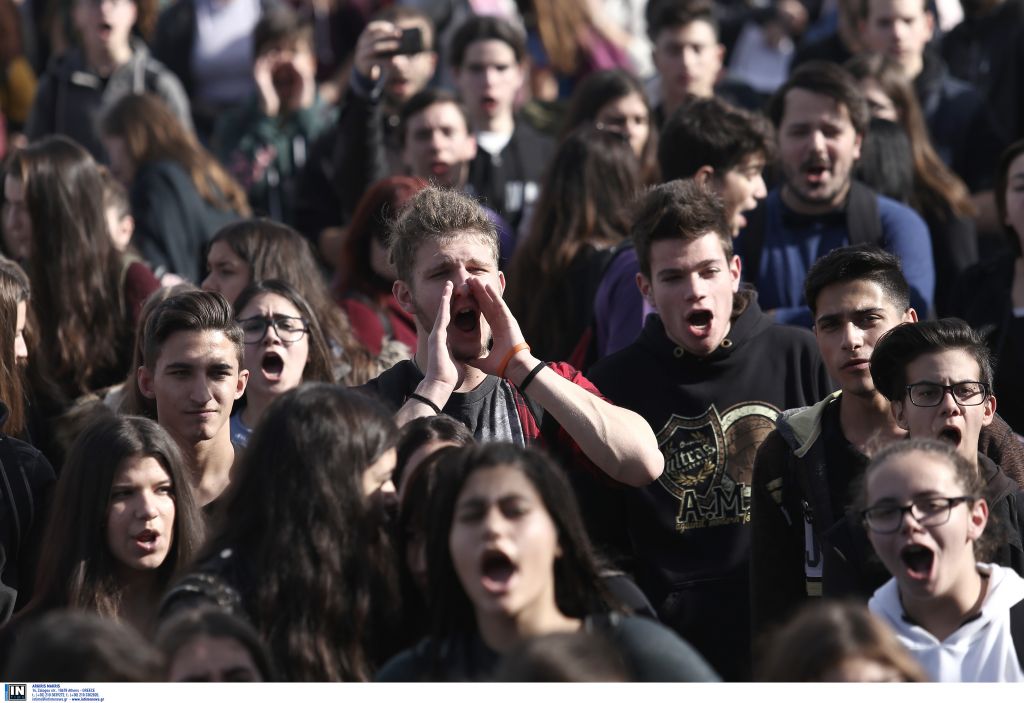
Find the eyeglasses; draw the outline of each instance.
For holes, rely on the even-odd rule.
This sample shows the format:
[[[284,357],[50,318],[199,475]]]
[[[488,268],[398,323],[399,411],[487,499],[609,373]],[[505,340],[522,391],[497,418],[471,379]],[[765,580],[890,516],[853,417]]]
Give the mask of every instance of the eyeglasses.
[[[308,325],[303,318],[281,315],[275,315],[271,317],[258,316],[237,320],[243,331],[245,344],[253,344],[261,342],[264,338],[269,327],[273,326],[274,330],[282,342],[295,342],[301,339],[308,330]]]
[[[919,407],[931,407],[938,406],[942,401],[946,393],[949,392],[957,404],[963,406],[975,406],[983,404],[990,394],[989,384],[977,381],[963,381],[950,385],[945,385],[929,382],[921,382],[908,385],[906,389],[912,404]]]
[[[874,532],[882,534],[894,533],[899,530],[905,513],[910,513],[920,526],[937,526],[945,524],[949,521],[952,509],[961,503],[974,500],[974,496],[963,496],[947,498],[930,496],[916,499],[908,506],[887,505],[877,505],[862,511],[862,517],[869,528]]]

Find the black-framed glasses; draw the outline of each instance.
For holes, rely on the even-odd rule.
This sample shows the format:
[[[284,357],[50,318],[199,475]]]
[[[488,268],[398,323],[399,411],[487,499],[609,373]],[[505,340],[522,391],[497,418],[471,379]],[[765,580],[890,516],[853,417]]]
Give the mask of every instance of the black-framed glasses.
[[[284,342],[290,343],[299,341],[308,330],[308,323],[303,318],[281,315],[274,315],[270,317],[258,316],[237,320],[243,331],[245,344],[253,344],[261,342],[264,338],[269,327],[273,326],[278,337]]]
[[[948,391],[957,404],[963,406],[975,406],[983,404],[989,396],[990,390],[988,384],[978,381],[963,381],[950,385],[946,385],[930,382],[920,382],[907,385],[906,390],[913,405],[920,407],[933,407],[939,405]]]
[[[905,512],[911,514],[917,523],[922,526],[937,526],[945,524],[949,521],[952,509],[961,503],[974,500],[974,496],[942,497],[929,496],[915,499],[909,505],[903,506],[886,504],[873,506],[861,512],[866,525],[873,531],[882,534],[894,533],[900,529]]]

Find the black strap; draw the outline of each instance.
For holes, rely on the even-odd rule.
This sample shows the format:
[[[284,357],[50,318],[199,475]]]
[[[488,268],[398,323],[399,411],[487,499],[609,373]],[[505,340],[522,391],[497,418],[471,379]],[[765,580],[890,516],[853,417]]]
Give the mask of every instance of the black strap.
[[[1010,608],[1010,631],[1018,663],[1024,673],[1024,600],[1017,603]]]
[[[852,181],[846,208],[847,233],[850,244],[861,244],[880,245],[883,238],[882,224],[878,209],[877,194],[867,186],[857,181]],[[758,279],[764,240],[766,201],[762,201],[757,208],[747,214],[747,226],[743,233],[741,248],[745,280],[756,285]]]

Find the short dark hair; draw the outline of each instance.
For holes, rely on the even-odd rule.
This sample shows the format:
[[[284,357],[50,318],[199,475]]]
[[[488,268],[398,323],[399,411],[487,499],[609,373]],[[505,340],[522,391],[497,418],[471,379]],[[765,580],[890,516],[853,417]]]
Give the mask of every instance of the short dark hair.
[[[856,133],[862,135],[866,133],[870,119],[870,110],[866,100],[854,77],[847,70],[832,62],[815,60],[806,62],[795,69],[788,79],[774,94],[769,103],[768,110],[769,116],[776,129],[780,126],[786,109],[786,97],[792,89],[802,89],[813,93],[830,97],[846,108]]]
[[[690,178],[670,182],[653,188],[641,197],[636,211],[632,233],[640,270],[646,277],[651,275],[650,248],[655,241],[672,240],[693,241],[709,233],[717,233],[727,259],[733,255],[732,229],[727,218],[723,201],[718,195]]]
[[[243,647],[249,655],[264,681],[275,681],[277,676],[268,651],[254,627],[247,621],[224,610],[211,606],[198,606],[180,611],[161,623],[156,636],[156,644],[166,659],[167,674],[169,675],[174,660],[179,652],[199,637],[223,638],[232,640]]]
[[[653,43],[663,30],[685,26],[697,21],[705,22],[712,28],[717,40],[720,34],[720,27],[714,12],[714,5],[706,0],[649,0],[645,13],[648,35]]]
[[[905,394],[908,365],[924,354],[939,353],[949,350],[962,350],[975,358],[980,370],[980,381],[991,387],[993,376],[993,368],[991,352],[980,335],[964,321],[957,318],[945,318],[940,320],[901,324],[884,334],[875,346],[870,363],[870,370],[876,389],[891,402],[901,400]]]
[[[313,43],[313,31],[311,23],[285,4],[272,4],[264,13],[254,27],[252,35],[254,60],[264,54],[276,45],[287,43],[298,44],[304,43],[312,49]]]
[[[882,289],[888,302],[901,314],[910,308],[910,288],[902,272],[899,258],[873,245],[853,245],[835,249],[816,261],[808,271],[804,285],[804,298],[813,315],[817,314],[817,298],[825,288],[831,285],[856,281],[866,281],[878,284]]]
[[[766,162],[772,155],[771,127],[764,118],[729,105],[718,97],[689,102],[674,113],[666,123],[659,136],[658,159],[664,181],[693,177],[702,166],[711,166],[719,176],[736,167],[751,155],[764,155]]]
[[[398,133],[399,143],[404,147],[406,140],[406,133],[409,121],[414,117],[428,108],[436,104],[453,104],[462,116],[468,132],[471,122],[465,106],[454,93],[448,90],[436,88],[427,88],[417,93],[404,103],[399,112],[399,126]]]
[[[513,50],[516,62],[521,64],[526,54],[526,37],[521,28],[505,18],[488,15],[472,15],[459,26],[450,42],[449,55],[450,66],[455,69],[460,69],[469,45],[477,41],[496,40],[505,43]]]
[[[204,291],[186,291],[172,296],[160,303],[147,320],[143,341],[143,364],[150,370],[155,369],[157,360],[164,344],[171,335],[178,332],[222,331],[236,348],[239,370],[243,363],[243,334],[241,328],[235,320],[229,303],[220,293]]]

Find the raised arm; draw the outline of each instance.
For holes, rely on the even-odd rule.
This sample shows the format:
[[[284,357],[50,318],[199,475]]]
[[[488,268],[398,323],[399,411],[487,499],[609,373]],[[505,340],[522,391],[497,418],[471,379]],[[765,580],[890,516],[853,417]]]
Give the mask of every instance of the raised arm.
[[[546,366],[536,374],[529,384],[529,396],[556,420],[592,462],[612,478],[627,485],[643,486],[658,478],[663,471],[664,461],[652,429],[640,415],[612,404],[564,378]],[[500,368],[511,350],[524,341],[520,328],[498,291],[474,278],[468,282],[493,332],[493,344],[489,353],[471,364],[490,375],[502,375],[518,387],[541,362],[525,348],[510,357],[505,368]]]

